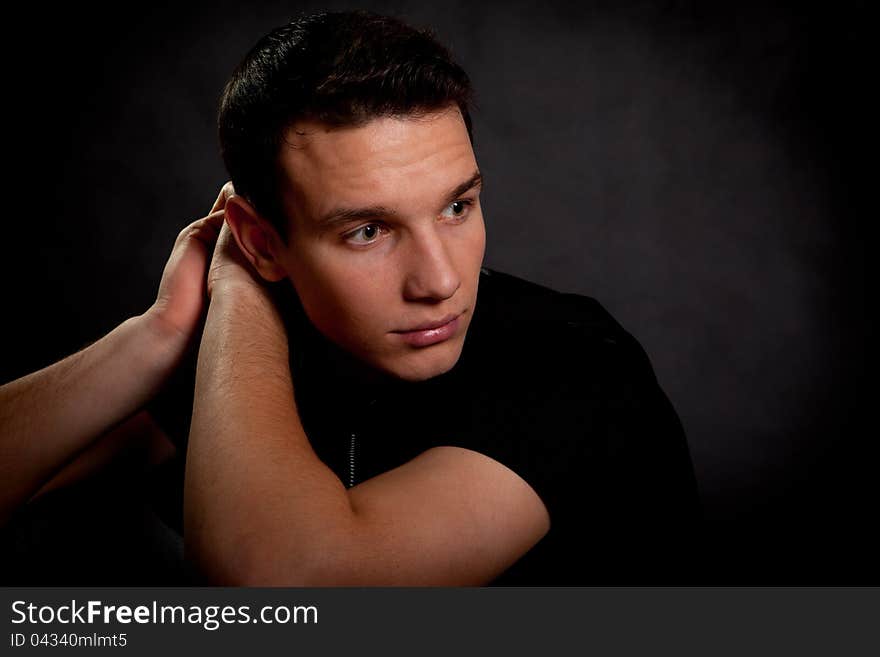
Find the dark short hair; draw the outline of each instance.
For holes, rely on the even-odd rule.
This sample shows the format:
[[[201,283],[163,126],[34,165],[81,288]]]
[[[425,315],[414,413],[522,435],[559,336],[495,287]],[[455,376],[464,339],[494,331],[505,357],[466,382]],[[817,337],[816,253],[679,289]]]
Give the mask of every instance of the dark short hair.
[[[473,101],[469,77],[430,30],[413,28],[397,19],[365,11],[319,13],[307,15],[278,28],[261,38],[236,68],[221,94],[218,117],[218,128],[222,157],[237,193],[248,199],[258,212],[274,225],[286,243],[287,223],[281,202],[278,157],[286,128],[299,120],[316,120],[334,126],[358,126],[378,117],[418,115],[457,105],[473,142],[469,104]]]

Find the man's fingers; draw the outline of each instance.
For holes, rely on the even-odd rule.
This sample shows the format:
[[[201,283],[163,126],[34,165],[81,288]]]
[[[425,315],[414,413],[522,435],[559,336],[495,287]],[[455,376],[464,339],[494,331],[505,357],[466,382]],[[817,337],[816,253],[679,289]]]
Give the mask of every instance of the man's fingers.
[[[224,224],[225,214],[225,209],[221,209],[208,215],[197,223],[197,231],[199,239],[204,239],[212,244],[216,241]]]
[[[219,235],[224,222],[225,212],[225,208],[212,213],[207,216],[188,225],[178,234],[177,241],[179,243],[190,238],[194,238],[199,240],[212,247]]]
[[[227,181],[223,186],[210,212],[212,214],[215,212],[224,208],[228,198],[234,195],[234,188],[231,181]]]
[[[219,231],[223,223],[223,219],[225,218],[225,207],[213,212],[199,221],[199,223],[203,223],[217,229]]]

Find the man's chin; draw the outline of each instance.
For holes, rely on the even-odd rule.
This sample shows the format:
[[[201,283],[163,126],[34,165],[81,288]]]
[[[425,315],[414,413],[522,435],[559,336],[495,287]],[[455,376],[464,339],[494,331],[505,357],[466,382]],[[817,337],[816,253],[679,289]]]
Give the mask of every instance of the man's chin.
[[[387,369],[383,368],[389,374],[404,381],[411,382],[425,381],[446,373],[454,367],[460,358],[463,346],[461,340],[450,341],[415,350],[407,354]]]

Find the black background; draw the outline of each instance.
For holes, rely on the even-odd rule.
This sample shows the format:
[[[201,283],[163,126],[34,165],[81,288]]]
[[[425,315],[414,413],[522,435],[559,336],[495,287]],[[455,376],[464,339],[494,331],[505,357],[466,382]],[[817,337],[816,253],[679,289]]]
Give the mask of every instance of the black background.
[[[33,7],[5,25],[4,66],[5,225],[3,323],[0,380],[7,381],[68,355],[150,306],[167,256],[179,228],[207,212],[226,177],[218,151],[214,123],[218,93],[237,62],[261,35],[305,9],[368,7],[434,29],[471,76],[478,96],[474,115],[477,158],[486,181],[483,202],[488,232],[487,265],[554,287],[595,297],[644,345],[685,426],[714,540],[698,549],[710,583],[877,583],[876,542],[868,539],[877,515],[872,391],[874,311],[867,298],[876,214],[869,199],[875,167],[868,135],[874,131],[868,96],[877,74],[869,58],[865,3],[724,2],[365,3],[223,2],[181,5]]]

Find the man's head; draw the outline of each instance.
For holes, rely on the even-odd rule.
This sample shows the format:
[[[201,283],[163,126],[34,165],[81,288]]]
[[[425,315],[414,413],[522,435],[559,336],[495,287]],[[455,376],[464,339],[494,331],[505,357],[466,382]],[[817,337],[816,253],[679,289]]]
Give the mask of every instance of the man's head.
[[[481,179],[472,147],[468,105],[471,91],[467,76],[432,37],[391,19],[358,12],[311,16],[271,32],[249,53],[225,88],[218,121],[224,158],[238,195],[227,204],[227,216],[238,243],[261,276],[270,282],[289,277],[311,321],[325,336],[363,362],[405,380],[422,380],[448,371],[458,359],[474,309],[485,238],[479,195]],[[456,318],[438,330],[413,331],[452,318]]]

